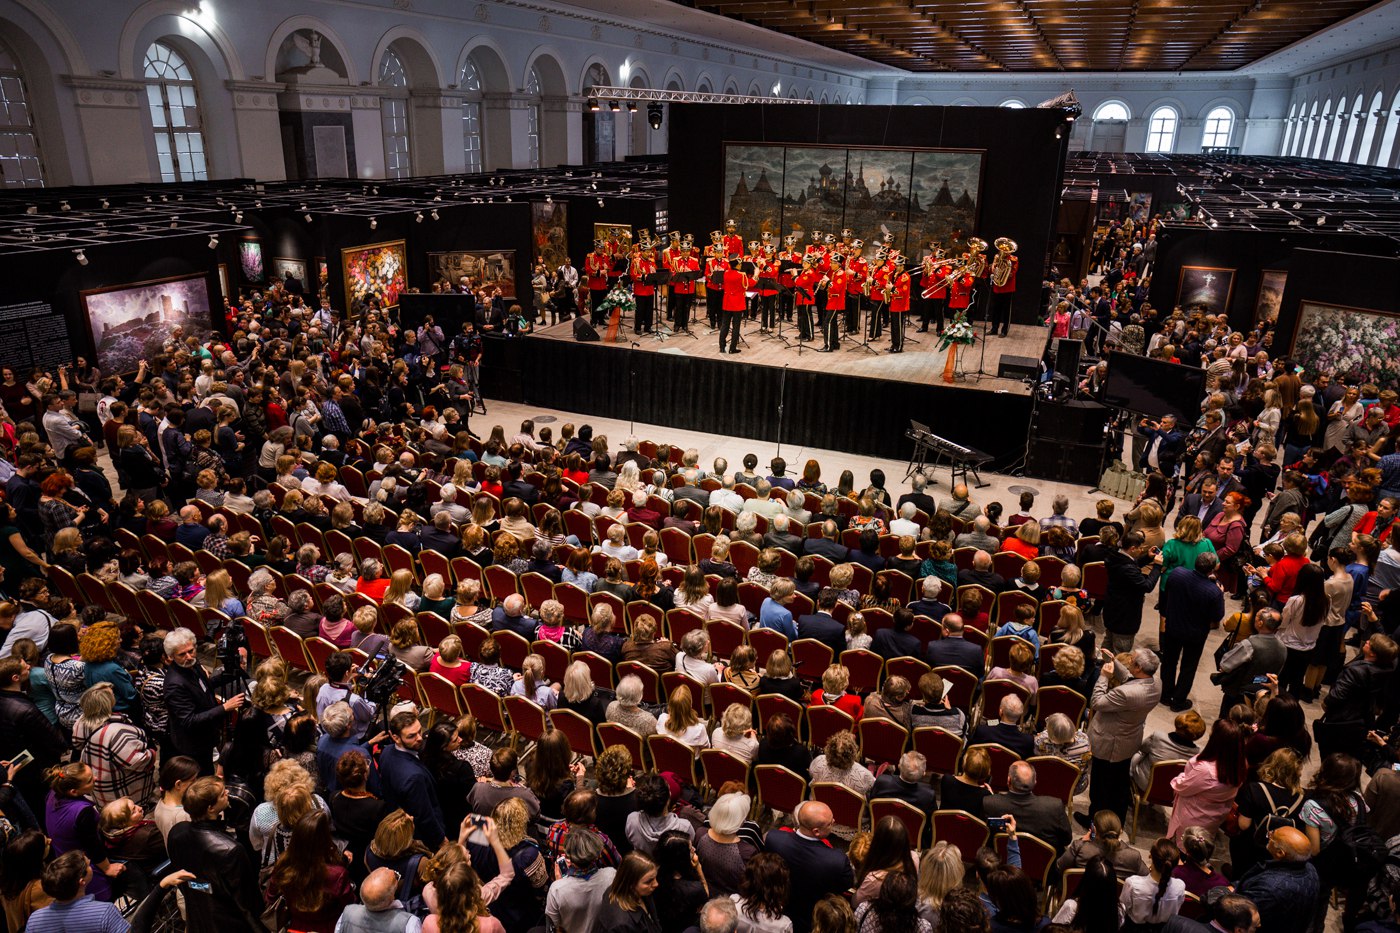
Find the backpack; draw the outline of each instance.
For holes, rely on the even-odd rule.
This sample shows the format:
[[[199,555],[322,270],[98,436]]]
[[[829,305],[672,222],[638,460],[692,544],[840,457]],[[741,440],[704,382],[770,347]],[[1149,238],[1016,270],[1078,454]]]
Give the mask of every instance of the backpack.
[[[1302,794],[1297,795],[1292,802],[1285,806],[1275,803],[1269,785],[1261,782],[1260,786],[1266,800],[1268,812],[1260,818],[1255,827],[1255,842],[1260,848],[1264,848],[1274,830],[1281,828],[1300,828],[1297,813],[1304,799]]]
[[[1364,802],[1356,794],[1352,794],[1356,814],[1350,823],[1339,824],[1332,839],[1312,860],[1320,876],[1326,883],[1339,884],[1348,878],[1365,880],[1374,876],[1385,863],[1387,852],[1385,842],[1367,822]]]

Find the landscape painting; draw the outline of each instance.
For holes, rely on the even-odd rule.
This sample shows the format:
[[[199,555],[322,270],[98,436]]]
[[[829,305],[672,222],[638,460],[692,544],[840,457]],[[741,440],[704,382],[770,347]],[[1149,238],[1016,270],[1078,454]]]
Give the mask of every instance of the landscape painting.
[[[152,360],[164,350],[178,328],[182,339],[193,336],[203,345],[212,333],[211,304],[206,274],[200,274],[85,291],[81,295],[92,333],[98,367],[107,374],[131,373],[137,369],[141,360]]]
[[[240,266],[244,281],[251,283],[262,283],[264,278],[264,270],[262,253],[260,243],[250,240],[244,240],[239,243]]]
[[[503,298],[512,299],[517,298],[516,285],[515,254],[513,250],[483,250],[428,253],[430,277],[432,281],[455,285],[465,276],[471,279],[474,289],[485,288],[492,291],[499,289]]]
[[[269,269],[271,273],[271,282],[282,283],[286,280],[286,274],[290,272],[293,279],[300,283],[304,292],[307,285],[307,267],[305,262],[301,260],[282,258],[272,258],[269,264]]]
[[[739,234],[746,244],[757,239],[762,232],[770,232],[776,240],[788,231],[781,229],[782,213],[778,192],[782,183],[785,147],[757,145],[732,145],[727,147],[724,220],[734,220]],[[704,231],[700,242],[709,243],[708,231]]]
[[[350,314],[362,315],[376,305],[380,308],[395,307],[406,282],[406,256],[405,241],[400,240],[341,250],[345,292]]]

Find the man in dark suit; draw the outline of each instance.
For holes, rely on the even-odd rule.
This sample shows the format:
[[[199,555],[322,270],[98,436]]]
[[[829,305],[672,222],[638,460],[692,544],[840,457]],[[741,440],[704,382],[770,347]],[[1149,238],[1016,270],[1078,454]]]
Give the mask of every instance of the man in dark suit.
[[[1210,910],[1211,922],[1205,923],[1179,915],[1174,916],[1168,920],[1164,928],[1164,933],[1254,933],[1262,928],[1259,912],[1253,901],[1241,894],[1229,893],[1220,898]]]
[[[768,532],[763,538],[763,544],[765,548],[779,548],[787,551],[796,556],[803,556],[806,538],[791,533],[790,528],[791,523],[788,515],[779,515],[774,517]]]
[[[993,559],[990,553],[980,549],[974,555],[971,569],[963,569],[958,572],[958,586],[979,585],[988,589],[995,593],[999,593],[1006,589],[1006,580],[993,570]]]
[[[846,648],[844,625],[833,618],[832,612],[838,600],[835,591],[829,589],[822,592],[819,596],[817,611],[813,614],[800,616],[797,622],[798,638],[813,638],[831,647],[833,652],[833,659],[838,658]]]
[[[1218,490],[1217,497],[1222,500],[1231,492],[1244,491],[1244,485],[1242,481],[1236,474],[1233,460],[1227,459],[1221,459],[1216,466],[1216,477]]]
[[[165,637],[164,649],[170,663],[166,668],[164,692],[172,745],[178,754],[190,757],[199,763],[202,774],[213,774],[213,752],[220,739],[224,721],[229,714],[244,705],[247,694],[240,692],[221,702],[213,690],[236,678],[236,672],[226,671],[212,680],[196,658],[196,635],[190,629],[176,628]]]
[[[927,662],[934,668],[947,665],[954,665],[969,671],[981,679],[985,671],[985,654],[982,648],[964,639],[963,634],[964,624],[961,615],[950,611],[942,619],[943,637],[930,642],[926,654]]]
[[[908,607],[916,616],[921,615],[931,618],[935,621],[941,621],[950,610],[950,606],[939,600],[945,587],[944,581],[933,575],[923,578],[921,585],[921,598],[910,602]]]
[[[926,820],[923,845],[932,844],[932,814],[937,808],[936,792],[932,786],[924,782],[927,771],[927,759],[922,753],[911,751],[903,754],[899,760],[897,769],[888,769],[875,781],[867,795],[867,799],[894,798],[902,800],[917,809],[930,819]]]
[[[817,902],[831,894],[842,894],[854,885],[853,869],[845,854],[833,847],[826,838],[834,823],[833,813],[825,803],[809,800],[799,804],[793,814],[796,826],[770,830],[764,840],[768,851],[776,853],[787,863],[790,875],[799,882],[789,885],[786,913],[792,921],[794,933],[810,933],[813,909]]]
[[[404,710],[389,719],[389,729],[393,742],[382,749],[379,762],[380,778],[386,804],[392,807],[401,808],[414,818],[415,838],[434,850],[442,843],[445,833],[444,820],[432,775],[418,757],[424,743],[422,726],[414,712]]]
[[[880,629],[872,639],[871,649],[887,661],[899,657],[918,657],[921,646],[920,639],[909,631],[914,621],[914,613],[907,607],[901,607],[893,612],[893,627]]]
[[[969,745],[993,743],[1002,745],[1014,752],[1022,758],[1028,758],[1034,755],[1034,735],[1021,731],[1020,724],[1026,710],[1023,701],[1015,695],[1007,695],[1001,701],[999,709],[999,720],[994,723],[990,721],[984,722],[975,729],[969,741]],[[1034,780],[1032,771],[1032,786]]]
[[[839,542],[840,531],[835,521],[827,519],[822,526],[822,537],[818,539],[809,539],[804,546],[807,554],[824,557],[835,563],[844,563],[847,559],[848,549]]]
[[[924,492],[928,481],[922,472],[916,472],[910,479],[912,491],[901,496],[896,503],[896,512],[906,502],[913,502],[917,508],[931,518],[937,510],[937,504],[935,499]]]
[[[451,515],[445,511],[440,511],[433,517],[432,524],[420,530],[419,537],[423,547],[437,552],[449,559],[461,555],[461,545],[459,537],[451,532]]]
[[[524,597],[518,594],[511,594],[498,606],[492,612],[490,630],[494,632],[505,630],[514,632],[529,641],[533,641],[538,622],[526,614],[527,603]]]
[[[1170,479],[1174,475],[1177,465],[1185,450],[1186,435],[1177,428],[1175,415],[1167,414],[1158,423],[1143,419],[1139,425],[1139,433],[1143,435],[1145,443],[1139,467],[1148,472],[1159,470]]]
[[[1190,493],[1183,497],[1182,505],[1176,519],[1178,523],[1184,516],[1195,516],[1199,518],[1203,528],[1217,515],[1223,510],[1223,502],[1218,493],[1218,484],[1216,478],[1208,476],[1202,481],[1199,493]]]
[[[1017,830],[1028,833],[1051,845],[1057,851],[1063,850],[1070,842],[1071,832],[1064,804],[1057,798],[1035,795],[1036,776],[1034,767],[1027,761],[1017,761],[1009,767],[1008,792],[993,795],[983,800],[984,817],[1013,816]]]
[[[1103,619],[1107,635],[1105,647],[1115,654],[1133,649],[1135,637],[1141,625],[1143,603],[1147,594],[1156,590],[1162,567],[1160,554],[1152,555],[1148,552],[1143,533],[1135,530],[1123,536],[1120,547],[1115,546],[1117,534],[1109,535],[1110,529],[1103,529],[1100,545],[1107,548],[1104,561],[1107,580],[1107,594],[1103,601]]]
[[[538,489],[532,484],[521,479],[522,469],[520,462],[512,460],[506,468],[506,480],[503,485],[501,500],[504,501],[512,497],[520,499],[528,505],[532,505],[538,501]]]

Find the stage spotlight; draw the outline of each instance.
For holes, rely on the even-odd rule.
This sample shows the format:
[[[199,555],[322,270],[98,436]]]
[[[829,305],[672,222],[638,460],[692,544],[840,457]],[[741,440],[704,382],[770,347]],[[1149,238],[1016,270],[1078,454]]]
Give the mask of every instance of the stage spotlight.
[[[217,234],[213,234],[209,236],[208,247],[211,249],[216,249],[219,243],[219,239]]]
[[[621,109],[621,105],[619,101],[615,100],[611,100],[609,103],[610,110],[615,113],[619,112]]]
[[[599,101],[595,98],[588,98],[588,104],[590,111],[596,112],[601,109]]]
[[[440,220],[440,216],[438,211],[435,209],[430,212],[431,219],[435,221]]]
[[[1295,211],[1302,208],[1301,202],[1293,202],[1292,207]]]
[[[171,217],[170,226],[171,230],[177,228],[179,219],[178,215]]]
[[[83,249],[74,249],[74,253],[77,260],[80,265],[87,265],[89,261]]]
[[[419,211],[415,213],[415,222],[419,223],[421,224],[424,220],[423,212]]]
[[[60,202],[60,210],[66,212],[71,211],[71,207],[68,201],[65,200]]]
[[[39,212],[37,206],[33,205],[29,205],[26,209],[26,214],[31,215],[35,215]]]
[[[254,204],[255,208],[262,208],[262,204],[260,200],[255,200]]]
[[[551,194],[547,194],[545,199],[546,203],[553,204],[553,199]]]
[[[110,208],[110,204],[108,200],[104,198],[101,202],[101,208],[106,209]]]
[[[662,106],[658,103],[650,103],[647,109],[647,117],[650,127],[654,130],[661,128],[663,117],[663,111]]]
[[[1316,225],[1321,226],[1325,225],[1326,221],[1326,216],[1319,216],[1316,220]]]
[[[304,213],[303,217],[305,222],[309,224],[313,222],[313,218],[311,214],[309,213]]]
[[[1055,132],[1055,137],[1057,140],[1063,138],[1063,126],[1057,126]]]
[[[236,223],[242,223],[244,214],[240,211],[239,211],[234,214],[234,219]]]
[[[1214,228],[1218,227],[1218,222],[1216,219],[1212,218],[1209,223],[1210,227]]]
[[[597,206],[601,209],[604,205],[604,201],[602,198],[598,198],[597,201]]]
[[[635,101],[627,101],[627,109],[629,113],[636,113],[638,109],[637,105]]]
[[[369,225],[371,230],[377,229],[377,218],[371,216]]]

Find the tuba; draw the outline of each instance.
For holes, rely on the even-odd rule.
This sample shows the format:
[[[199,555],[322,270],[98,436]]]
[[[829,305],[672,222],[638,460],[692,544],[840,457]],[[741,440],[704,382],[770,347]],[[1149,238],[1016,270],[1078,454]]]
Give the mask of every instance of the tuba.
[[[992,262],[990,275],[993,284],[997,287],[1002,287],[1008,282],[1013,271],[1012,255],[1017,251],[1018,246],[1015,241],[1007,237],[1000,237],[995,240],[994,245],[997,250],[997,256]]]
[[[979,278],[986,265],[985,252],[989,246],[986,241],[976,237],[972,237],[965,242],[970,254],[969,260],[959,274],[969,274]]]

